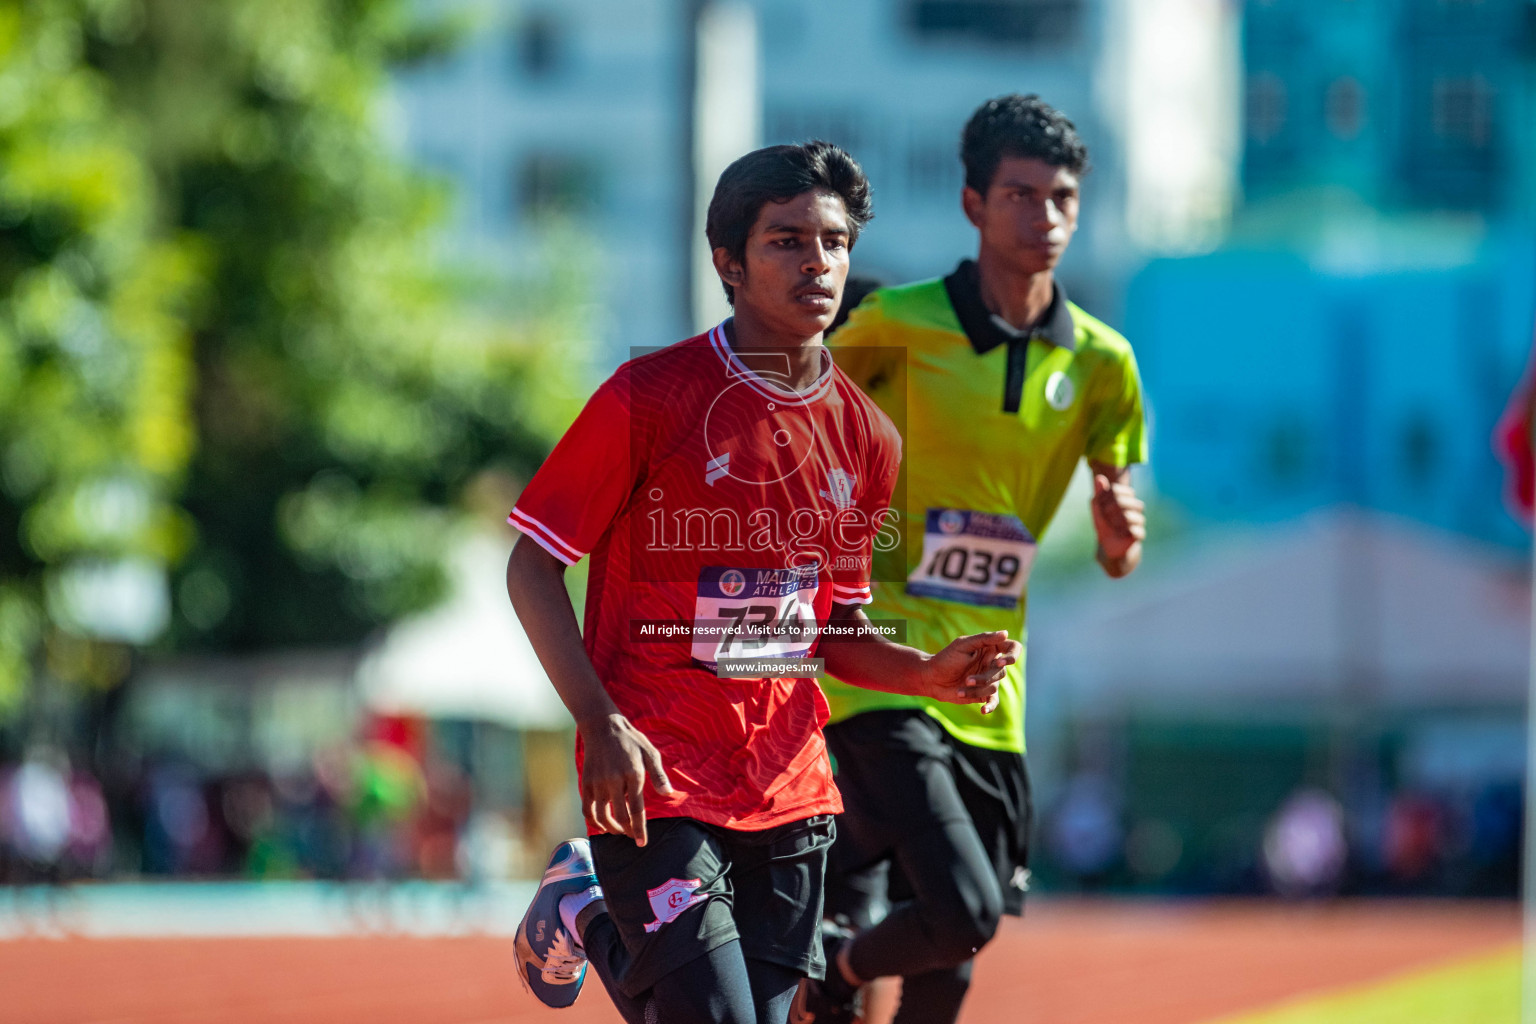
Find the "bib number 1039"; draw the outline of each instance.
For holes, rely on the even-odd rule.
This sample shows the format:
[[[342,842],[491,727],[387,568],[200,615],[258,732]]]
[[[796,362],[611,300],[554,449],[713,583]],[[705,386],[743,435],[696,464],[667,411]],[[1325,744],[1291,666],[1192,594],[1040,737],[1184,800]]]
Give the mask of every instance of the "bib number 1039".
[[[1016,516],[937,508],[928,510],[921,559],[907,579],[908,594],[983,606],[1011,608],[1016,607],[1024,589],[1036,548],[1035,540]]]

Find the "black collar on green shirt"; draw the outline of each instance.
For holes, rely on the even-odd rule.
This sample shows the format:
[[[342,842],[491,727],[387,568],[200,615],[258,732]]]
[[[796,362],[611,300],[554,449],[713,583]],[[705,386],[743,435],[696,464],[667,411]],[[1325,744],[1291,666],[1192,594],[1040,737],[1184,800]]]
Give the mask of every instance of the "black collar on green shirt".
[[[977,264],[971,260],[963,260],[954,272],[943,279],[947,294],[963,330],[978,355],[982,355],[1003,344],[1009,345],[1003,405],[1003,411],[1010,414],[1018,412],[1027,365],[1028,340],[1037,338],[1070,351],[1075,350],[1075,328],[1065,292],[1059,282],[1053,282],[1052,300],[1040,322],[1028,331],[1020,331],[987,309],[981,297]]]

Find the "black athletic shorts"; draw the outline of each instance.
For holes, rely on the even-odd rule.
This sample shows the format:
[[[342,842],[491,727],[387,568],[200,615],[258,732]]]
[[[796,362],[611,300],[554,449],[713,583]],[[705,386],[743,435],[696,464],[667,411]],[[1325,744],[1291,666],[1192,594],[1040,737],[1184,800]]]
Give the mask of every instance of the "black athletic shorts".
[[[861,713],[824,729],[845,806],[830,864],[827,899],[829,914],[844,914],[856,928],[866,928],[883,916],[885,901],[901,902],[912,897],[911,886],[891,860],[896,847],[905,839],[920,834],[927,824],[968,818],[976,830],[1002,890],[1004,912],[1016,916],[1022,912],[1027,885],[1029,845],[1033,811],[1025,755],[977,747],[955,739],[933,717],[920,709],[889,709]]]
[[[820,980],[825,972],[820,939],[826,860],[836,832],[832,816],[821,815],[760,831],[732,830],[686,818],[660,818],[647,821],[648,843],[643,849],[625,836],[602,834],[591,836],[592,851],[610,915],[631,958],[620,985],[625,995],[637,998],[668,973],[733,940],[740,939],[744,956],[781,965]]]

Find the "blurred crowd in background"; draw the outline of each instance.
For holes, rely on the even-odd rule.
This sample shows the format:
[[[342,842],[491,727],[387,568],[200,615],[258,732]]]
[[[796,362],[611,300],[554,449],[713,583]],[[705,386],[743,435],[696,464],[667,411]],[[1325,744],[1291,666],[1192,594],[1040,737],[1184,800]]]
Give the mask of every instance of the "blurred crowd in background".
[[[468,779],[455,765],[430,757],[422,764],[409,748],[391,740],[378,739],[352,747],[325,751],[306,766],[278,774],[254,771],[231,775],[210,775],[187,761],[150,759],[100,780],[54,748],[33,749],[21,763],[0,767],[0,883],[63,882],[112,877],[395,880],[409,878],[470,880],[507,873],[510,826],[497,814],[474,815]]]
[[[148,760],[100,780],[55,748],[34,748],[20,763],[0,765],[0,884],[57,883],[109,878],[392,880],[412,878],[474,882],[507,878],[521,864],[518,816],[476,807],[472,780],[459,766],[402,741],[410,732],[394,728],[365,743],[323,751],[297,770],[211,775],[185,760]],[[1128,805],[1125,781],[1090,771],[1069,777],[1041,812],[1032,872],[1047,891],[1128,892],[1192,895],[1277,895],[1300,898],[1346,895],[1409,895],[1511,898],[1518,893],[1523,800],[1518,780],[1488,781],[1469,791],[1404,788],[1356,795],[1349,808],[1324,788],[1300,785],[1275,806],[1191,827]]]
[[[1051,890],[1097,892],[1127,891],[1200,895],[1278,895],[1297,898],[1349,895],[1511,898],[1518,894],[1523,814],[1522,790],[1518,783],[1490,783],[1474,793],[1407,790],[1377,794],[1373,802],[1347,813],[1342,803],[1325,789],[1300,787],[1257,822],[1215,822],[1216,836],[1246,831],[1248,842],[1221,841],[1191,858],[1184,858],[1184,845],[1195,838],[1154,817],[1128,821],[1114,782],[1087,773],[1073,778],[1044,816],[1039,874]]]

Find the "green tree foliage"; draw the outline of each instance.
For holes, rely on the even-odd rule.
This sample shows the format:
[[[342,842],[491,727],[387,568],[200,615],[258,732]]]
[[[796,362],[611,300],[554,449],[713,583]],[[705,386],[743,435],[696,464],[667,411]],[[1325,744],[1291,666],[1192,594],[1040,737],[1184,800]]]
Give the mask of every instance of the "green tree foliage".
[[[113,108],[111,83],[86,60],[88,36],[108,37],[122,26],[112,5],[50,0],[0,3],[0,712],[14,703],[41,648],[51,674],[70,681],[105,683],[120,677],[128,662],[121,640],[143,639],[156,625],[155,607],[129,607],[127,625],[82,607],[81,591],[108,592],[113,576],[128,583],[126,598],[154,603],[157,568],[182,555],[191,532],[174,502],[193,443],[186,409],[191,377],[191,339],[184,313],[198,274],[195,248],[157,229],[152,175],[133,132]]]
[[[0,71],[0,147],[0,231],[0,447],[5,463],[0,564],[9,582],[0,602],[0,648],[12,657],[49,631],[70,632],[43,600],[49,576],[84,555],[134,555],[171,568],[169,645],[229,649],[347,642],[442,595],[441,559],[459,524],[464,489],[492,467],[527,473],[572,408],[582,363],[560,344],[582,334],[571,318],[578,286],[570,268],[487,303],[484,286],[436,271],[434,229],[447,197],[408,173],[380,141],[378,104],[392,61],[432,51],[440,39],[412,24],[405,0],[32,1],[12,7],[0,43],[31,57],[35,72],[8,54]],[[29,121],[11,114],[16,79],[36,96]],[[102,510],[134,500],[133,526]],[[15,157],[31,146],[37,171]]]

